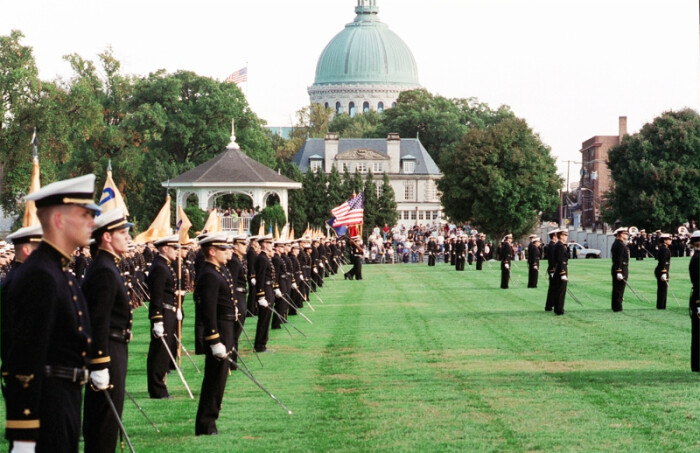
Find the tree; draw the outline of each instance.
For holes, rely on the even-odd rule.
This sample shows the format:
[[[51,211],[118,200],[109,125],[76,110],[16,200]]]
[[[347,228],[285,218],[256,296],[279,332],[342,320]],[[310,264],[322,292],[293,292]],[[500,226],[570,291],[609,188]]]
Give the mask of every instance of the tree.
[[[328,127],[329,132],[337,132],[340,138],[378,138],[382,137],[378,131],[382,117],[382,114],[372,110],[358,114],[351,117],[346,113],[339,114],[334,116]]]
[[[388,174],[384,171],[382,178],[382,182],[380,194],[378,198],[378,208],[375,223],[381,227],[385,224],[391,227],[397,223],[398,219],[397,205],[395,199],[395,194],[392,186],[391,186]]]
[[[686,109],[679,111],[668,111],[643,126],[639,133],[623,138],[622,143],[609,151],[607,164],[610,170],[613,186],[606,195],[607,201],[603,208],[603,219],[610,224],[619,221],[626,225],[634,225],[641,229],[654,230],[659,229],[672,232],[681,224],[691,219],[697,220],[700,213],[700,121],[700,115],[692,110]]]
[[[331,171],[328,175],[327,182],[327,195],[328,205],[331,209],[339,205],[348,198],[344,196],[340,173],[335,165],[333,165]]]
[[[441,155],[441,165],[444,175],[437,183],[443,194],[442,201],[446,214],[456,221],[469,221],[481,231],[497,238],[509,232],[517,237],[529,232],[536,221],[538,212],[548,210],[558,203],[558,190],[563,182],[556,174],[555,162],[548,147],[543,144],[522,119],[508,117],[495,124],[489,125],[482,129],[472,128],[464,136],[452,152],[443,151]]]
[[[290,225],[294,228],[296,233],[300,233],[307,226],[307,204],[305,196],[304,188],[296,190],[290,190],[288,193],[288,218]],[[304,176],[298,168],[292,163],[279,160],[278,162],[282,174],[297,182],[303,182]]]
[[[469,128],[482,128],[498,122],[503,118],[513,116],[508,107],[502,107],[495,111],[491,109],[485,103],[479,103],[476,98],[460,99],[450,99],[437,95],[433,95],[423,88],[402,92],[399,96],[396,106],[383,112],[381,124],[377,129],[378,136],[385,136],[391,132],[396,132],[403,138],[411,138],[418,137],[434,161],[438,164],[441,150],[452,150]]]
[[[250,231],[258,231],[261,221],[264,221],[265,229],[265,235],[271,230],[274,233],[276,225],[278,232],[281,232],[286,223],[286,218],[283,210],[280,205],[273,205],[265,208],[254,216],[251,220],[250,227]]]

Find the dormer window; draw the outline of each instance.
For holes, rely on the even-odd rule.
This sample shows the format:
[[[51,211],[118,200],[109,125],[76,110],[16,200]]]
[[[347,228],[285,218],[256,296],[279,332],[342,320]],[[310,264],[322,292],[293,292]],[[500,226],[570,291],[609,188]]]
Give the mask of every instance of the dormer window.
[[[405,155],[402,160],[403,168],[403,173],[406,174],[412,174],[415,172],[416,160],[414,156],[410,155]]]
[[[315,172],[323,168],[322,163],[323,165],[323,157],[317,154],[315,154],[309,157],[309,170]]]

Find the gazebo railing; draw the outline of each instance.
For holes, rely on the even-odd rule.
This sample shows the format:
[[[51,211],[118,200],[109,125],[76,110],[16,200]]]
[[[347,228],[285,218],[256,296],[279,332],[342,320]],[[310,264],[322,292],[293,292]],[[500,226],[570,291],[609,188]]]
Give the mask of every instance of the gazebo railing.
[[[244,223],[243,224],[243,230],[248,234],[250,230],[250,224],[251,218],[247,217],[220,217],[220,224],[223,231],[238,231],[240,222]]]

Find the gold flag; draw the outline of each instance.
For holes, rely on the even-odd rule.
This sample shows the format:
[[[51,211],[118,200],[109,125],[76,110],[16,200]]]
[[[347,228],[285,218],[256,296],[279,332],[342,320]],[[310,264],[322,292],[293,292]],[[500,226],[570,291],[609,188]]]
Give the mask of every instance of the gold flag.
[[[111,162],[106,173],[106,179],[99,203],[98,203],[103,213],[117,208],[121,208],[125,217],[129,216],[129,213],[124,200],[112,177]]]
[[[36,206],[34,200],[28,200],[25,205],[25,209],[22,222],[23,227],[33,226],[41,224],[36,214]],[[40,172],[38,160],[38,157],[33,157],[32,168],[30,183],[28,194],[35,192],[40,188]]]
[[[212,209],[202,229],[202,233],[213,233],[222,231],[220,224],[220,220],[217,214],[216,209]]]
[[[188,231],[192,225],[186,214],[179,204],[177,208],[176,228],[179,238],[178,242],[181,244],[187,244],[189,241]]]
[[[144,244],[172,234],[172,230],[170,226],[170,218],[171,214],[170,207],[170,196],[166,194],[166,199],[164,204],[154,220],[147,230],[135,237],[133,242],[137,244]]]

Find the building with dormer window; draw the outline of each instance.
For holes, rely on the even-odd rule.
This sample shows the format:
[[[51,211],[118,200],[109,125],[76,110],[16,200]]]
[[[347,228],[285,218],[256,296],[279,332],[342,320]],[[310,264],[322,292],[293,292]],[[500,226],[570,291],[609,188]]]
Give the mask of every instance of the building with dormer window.
[[[319,169],[328,175],[334,166],[342,173],[346,169],[351,173],[358,171],[364,174],[371,170],[380,195],[383,173],[387,173],[391,185],[394,191],[399,215],[399,224],[411,227],[416,224],[423,225],[431,224],[441,219],[443,210],[436,182],[442,175],[438,167],[418,139],[401,139],[398,134],[392,133],[387,138],[363,139],[349,138],[340,140],[336,134],[329,134],[323,139],[308,139],[291,161],[303,172]]]

